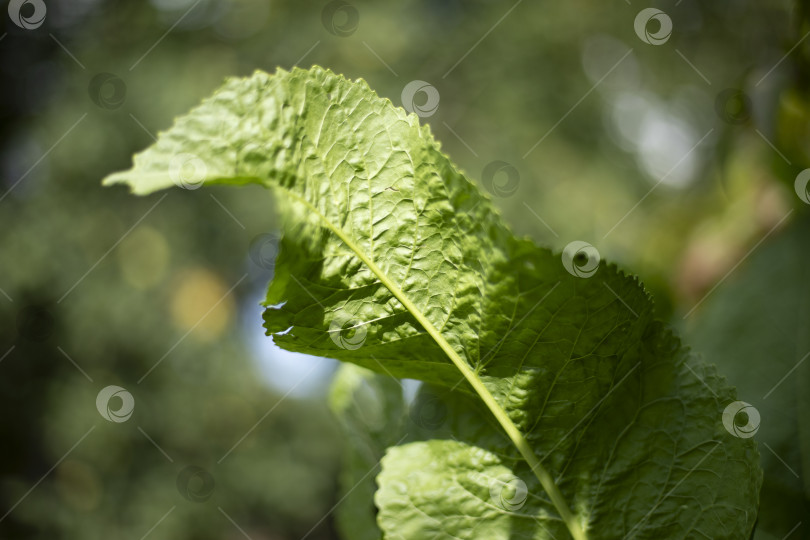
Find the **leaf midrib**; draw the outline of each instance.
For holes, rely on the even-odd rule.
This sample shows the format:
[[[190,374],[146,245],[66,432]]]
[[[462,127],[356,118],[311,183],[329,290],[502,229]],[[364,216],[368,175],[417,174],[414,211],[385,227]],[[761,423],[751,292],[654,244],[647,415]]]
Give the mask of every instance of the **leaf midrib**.
[[[570,533],[575,540],[586,540],[586,536],[573,515],[549,472],[542,465],[526,439],[478,376],[453,348],[440,332],[414,304],[407,296],[360,248],[341,228],[336,226],[309,201],[284,186],[274,184],[273,186],[304,205],[320,218],[327,228],[340,238],[400,302],[428,333],[445,353],[473,388],[499,423],[528,464],[546,492]]]

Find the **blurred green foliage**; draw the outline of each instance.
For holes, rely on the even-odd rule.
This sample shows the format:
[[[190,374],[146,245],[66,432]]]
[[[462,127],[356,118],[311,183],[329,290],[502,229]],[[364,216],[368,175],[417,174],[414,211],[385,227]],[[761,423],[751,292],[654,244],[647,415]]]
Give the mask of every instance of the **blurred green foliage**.
[[[810,163],[808,6],[777,1],[659,2],[675,28],[668,42],[658,47],[639,40],[632,22],[643,6],[627,2],[355,1],[324,21],[325,2],[246,0],[52,1],[41,27],[25,31],[0,12],[0,186],[0,434],[0,538],[240,538],[242,528],[252,539],[335,538],[331,510],[337,501],[342,440],[323,393],[285,397],[257,369],[255,306],[272,272],[249,257],[251,240],[276,226],[267,194],[255,189],[179,191],[135,201],[122,190],[100,189],[100,178],[129,165],[131,155],[229,76],[316,63],[367,82],[399,106],[404,85],[417,78],[435,86],[442,97],[437,113],[427,119],[448,153],[475,179],[494,159],[508,162],[520,173],[516,191],[494,196],[515,230],[558,249],[578,238],[640,275],[654,293],[661,318],[685,322],[687,338],[739,386],[741,398],[761,408],[766,479],[757,538],[810,537],[810,524],[794,527],[809,506],[807,434],[801,431],[801,388],[808,388],[808,370],[797,368],[767,401],[759,398],[806,353],[805,322],[793,309],[795,298],[807,298],[806,206],[793,191],[793,178]],[[116,383],[135,397],[135,414],[125,423],[106,422],[94,407],[98,391]],[[186,499],[176,484],[182,470],[191,465],[203,468],[215,482],[191,485],[191,493],[211,492],[201,503]],[[114,74],[123,83],[98,84],[102,73]],[[774,455],[785,461],[800,479],[785,471]],[[755,323],[767,314],[779,324]]]
[[[703,311],[690,322],[685,337],[692,347],[717,366],[737,388],[740,398],[756,407],[763,419],[756,434],[765,473],[756,539],[781,539],[810,513],[810,428],[807,417],[810,406],[810,337],[807,331],[810,321],[810,292],[809,283],[810,253],[805,249],[796,249],[804,243],[810,220],[806,215],[778,237],[761,247],[735,275],[707,301]]]

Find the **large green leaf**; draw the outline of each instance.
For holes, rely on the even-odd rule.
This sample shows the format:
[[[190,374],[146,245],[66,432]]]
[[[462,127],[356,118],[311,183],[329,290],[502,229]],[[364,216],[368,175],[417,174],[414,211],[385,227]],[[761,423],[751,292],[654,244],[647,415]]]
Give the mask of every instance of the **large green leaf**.
[[[457,538],[481,537],[474,527],[485,521],[486,536],[507,538],[746,537],[754,524],[761,475],[754,441],[730,435],[722,425],[722,413],[736,395],[712,370],[693,359],[653,317],[652,303],[636,280],[591,258],[566,260],[511,234],[487,199],[442,153],[427,127],[386,100],[378,98],[363,81],[352,82],[320,68],[229,80],[214,96],[182,118],[150,148],[135,157],[134,169],[108,177],[106,183],[127,183],[140,194],[177,184],[193,187],[208,182],[259,183],[278,192],[287,225],[266,302],[265,327],[279,345],[290,350],[346,360],[378,372],[419,379],[440,387],[457,389],[438,397],[454,418],[474,406],[476,414],[447,437],[432,436],[388,450],[379,479],[378,522],[387,537],[429,538],[433,530]],[[506,511],[493,503],[488,482],[508,472],[525,481],[532,503]],[[462,487],[460,498],[447,498],[446,491]]]

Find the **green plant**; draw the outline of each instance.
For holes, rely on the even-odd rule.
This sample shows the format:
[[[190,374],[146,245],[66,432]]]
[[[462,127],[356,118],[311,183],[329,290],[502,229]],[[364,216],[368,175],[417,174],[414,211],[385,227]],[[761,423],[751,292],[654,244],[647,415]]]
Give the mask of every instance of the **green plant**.
[[[557,255],[509,232],[487,198],[442,154],[428,127],[373,93],[363,81],[352,82],[318,67],[231,80],[134,158],[134,169],[107,177],[105,184],[126,183],[139,195],[172,186],[197,187],[203,183],[260,184],[279,194],[286,228],[265,303],[265,329],[283,349],[340,359],[391,377],[418,379],[427,383],[411,408],[432,407],[441,422],[406,421],[396,385],[364,370],[343,371],[331,399],[357,444],[346,498],[361,484],[366,495],[374,491],[375,457],[383,455],[375,498],[377,517],[369,502],[351,498],[347,507],[358,518],[340,520],[349,537],[430,538],[748,538],[755,520],[761,473],[753,439],[733,436],[723,425],[723,410],[737,398],[713,368],[696,360],[664,326],[654,320],[652,301],[635,278],[599,261],[595,251]],[[373,411],[382,419],[364,432],[358,413]]]

